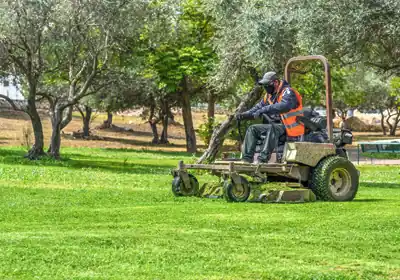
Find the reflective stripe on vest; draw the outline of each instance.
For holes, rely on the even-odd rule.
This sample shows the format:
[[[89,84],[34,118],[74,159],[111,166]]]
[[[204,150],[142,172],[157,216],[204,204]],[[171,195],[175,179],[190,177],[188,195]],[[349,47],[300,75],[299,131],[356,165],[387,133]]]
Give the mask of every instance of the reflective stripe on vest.
[[[299,111],[290,112],[285,114],[282,114],[282,117],[285,118],[285,119],[290,117],[303,115],[303,110],[299,110]]]
[[[285,125],[286,128],[290,129],[301,125],[301,124],[297,122],[295,123],[294,123],[290,125]]]

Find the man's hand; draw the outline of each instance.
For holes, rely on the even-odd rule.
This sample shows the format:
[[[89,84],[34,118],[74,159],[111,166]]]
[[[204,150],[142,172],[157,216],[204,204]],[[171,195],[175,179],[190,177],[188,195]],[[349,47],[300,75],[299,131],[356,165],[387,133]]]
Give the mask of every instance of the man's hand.
[[[250,120],[254,119],[253,114],[246,112],[242,113],[237,113],[235,116],[237,121],[238,120]]]
[[[253,118],[256,119],[261,119],[262,117],[262,113],[260,111],[256,111],[253,115]]]
[[[242,119],[242,114],[240,113],[236,113],[235,116],[236,120],[238,120],[238,121]]]

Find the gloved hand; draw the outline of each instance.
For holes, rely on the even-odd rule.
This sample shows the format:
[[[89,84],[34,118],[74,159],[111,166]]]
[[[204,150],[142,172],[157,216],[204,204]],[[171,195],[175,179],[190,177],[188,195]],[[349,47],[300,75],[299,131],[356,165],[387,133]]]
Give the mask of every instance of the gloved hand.
[[[253,113],[253,118],[256,119],[261,119],[262,117],[262,113],[259,111],[255,111],[257,112]]]
[[[242,113],[237,113],[235,116],[237,121],[238,120],[250,120],[254,119],[253,114],[246,112]]]
[[[242,113],[236,113],[235,116],[236,120],[239,120],[237,121],[242,120]]]

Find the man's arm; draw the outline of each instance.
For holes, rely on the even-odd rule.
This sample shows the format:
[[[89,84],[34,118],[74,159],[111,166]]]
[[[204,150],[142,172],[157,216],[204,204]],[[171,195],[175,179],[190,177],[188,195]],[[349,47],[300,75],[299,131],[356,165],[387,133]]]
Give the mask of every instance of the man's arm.
[[[266,106],[262,107],[257,110],[256,110],[252,113],[255,115],[267,114],[270,115],[286,113],[287,112],[298,107],[296,95],[290,88],[287,88],[283,93],[282,99],[280,102]]]
[[[266,106],[266,105],[262,99],[259,103],[258,103],[252,108],[245,112],[243,113],[246,114],[250,114],[248,115],[252,114],[251,115],[255,113],[256,111],[260,110],[264,107]]]

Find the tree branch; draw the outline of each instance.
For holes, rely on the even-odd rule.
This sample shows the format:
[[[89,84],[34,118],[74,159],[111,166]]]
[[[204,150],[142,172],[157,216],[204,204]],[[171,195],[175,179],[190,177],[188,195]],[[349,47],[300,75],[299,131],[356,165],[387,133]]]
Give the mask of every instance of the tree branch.
[[[18,65],[18,67],[20,67],[22,71],[26,74],[28,73],[28,70],[20,59],[21,58],[19,58],[14,55],[9,52],[11,51],[8,51],[9,55],[9,56],[14,63]]]
[[[63,116],[60,124],[60,128],[61,130],[65,128],[71,121],[72,120],[72,116],[73,106],[70,106],[66,108],[66,112],[64,108],[63,111]]]
[[[46,98],[49,103],[52,109],[54,106],[54,101],[52,97],[48,94],[44,92],[39,92],[35,95],[39,96],[43,96],[41,97]]]
[[[386,72],[394,69],[400,68],[400,64],[398,64],[388,65],[370,62],[367,62],[367,65],[373,66],[383,70]]]
[[[78,82],[87,66],[87,62],[85,60],[81,68],[72,80],[71,82],[72,86],[73,84],[75,87]],[[70,78],[72,78],[73,74],[71,74],[71,69],[70,71]]]
[[[15,111],[20,111],[24,112],[26,111],[22,108],[16,105],[14,101],[7,96],[0,94],[0,98],[1,98],[7,101],[12,107]]]
[[[93,80],[97,73],[98,57],[96,56],[94,57],[93,58],[93,63],[91,72],[81,89],[80,89],[78,94],[73,98],[73,104],[70,105],[73,105],[79,100],[83,97],[84,97]]]

